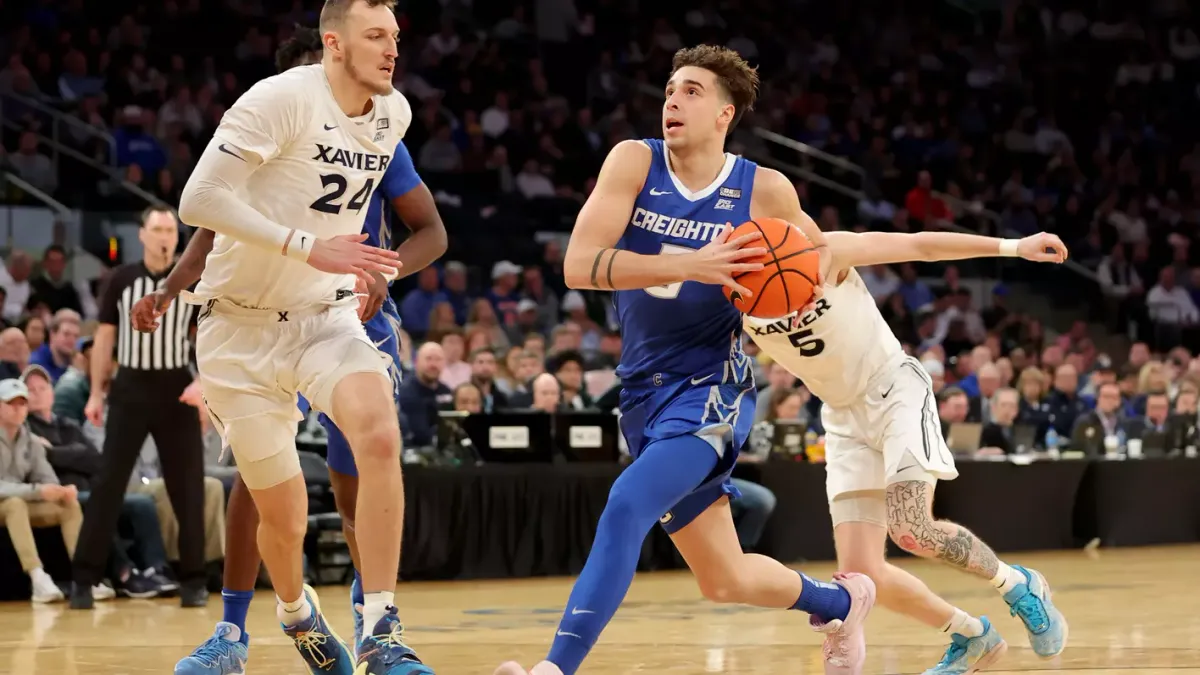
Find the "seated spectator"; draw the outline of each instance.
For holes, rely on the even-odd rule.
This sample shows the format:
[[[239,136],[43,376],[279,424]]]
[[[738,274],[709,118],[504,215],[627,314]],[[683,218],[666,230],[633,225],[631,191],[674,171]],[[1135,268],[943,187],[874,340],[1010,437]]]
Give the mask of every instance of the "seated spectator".
[[[90,355],[93,344],[93,337],[83,337],[77,343],[73,364],[55,384],[53,414],[71,420],[82,425],[86,421],[84,411],[90,395]]]
[[[584,410],[594,408],[594,403],[584,386],[583,374],[584,370],[584,362],[583,357],[578,351],[562,351],[549,358],[548,370],[558,381],[561,388],[561,399],[564,406],[572,410]]]
[[[938,410],[943,438],[948,438],[951,425],[966,422],[969,408],[969,400],[967,396],[961,389],[952,386],[944,389],[938,396]]]
[[[48,340],[30,355],[30,363],[42,366],[51,378],[52,383],[56,383],[72,364],[75,351],[81,333],[81,316],[73,309],[62,309],[55,313],[50,323]]]
[[[1053,427],[1059,437],[1069,437],[1074,427],[1076,419],[1087,412],[1087,404],[1078,397],[1078,375],[1074,366],[1065,363],[1055,368],[1052,388],[1044,402],[1044,409],[1049,426]]]
[[[1200,311],[1193,302],[1187,290],[1176,283],[1176,273],[1174,267],[1165,267],[1159,273],[1159,282],[1146,294],[1146,303],[1151,319],[1160,323],[1172,325],[1191,325],[1200,322]]]
[[[968,421],[986,424],[991,422],[991,405],[994,397],[1001,387],[1001,379],[1000,372],[995,364],[988,362],[979,367],[975,374],[978,394],[970,399],[970,410],[968,416]]]
[[[567,323],[572,323],[578,326],[580,335],[578,350],[589,356],[599,350],[600,342],[604,332],[599,325],[588,314],[586,302],[580,292],[572,290],[567,292],[563,297],[562,308],[567,315]]]
[[[498,320],[496,311],[492,302],[485,298],[478,298],[472,303],[467,325],[465,329],[468,335],[481,332],[487,335],[487,346],[493,349],[502,350],[507,349],[509,342],[505,329]],[[511,302],[511,308],[507,310],[511,323],[515,323],[519,299]],[[500,300],[501,304],[507,308],[508,304],[506,301]],[[474,351],[468,343],[467,348],[469,352]]]
[[[20,375],[28,364],[31,352],[24,333],[18,328],[13,327],[0,330],[0,379],[19,379]]]
[[[406,444],[422,447],[433,445],[436,439],[438,419],[438,410],[448,408],[453,398],[452,392],[440,379],[445,360],[443,349],[437,342],[426,342],[417,351],[414,377],[408,378],[400,385],[399,404],[409,422],[404,430]]]
[[[471,366],[462,359],[465,353],[465,340],[461,330],[455,329],[443,333],[439,341],[442,346],[445,364],[440,375],[440,381],[453,392],[461,384],[469,380],[471,376]]]
[[[1134,439],[1142,438],[1149,433],[1166,433],[1170,411],[1170,402],[1166,391],[1152,391],[1146,396],[1145,412],[1143,416],[1133,418],[1126,421],[1125,427],[1129,438]]]
[[[1006,387],[997,390],[993,395],[989,406],[990,418],[983,426],[980,441],[982,455],[1007,455],[1016,452],[1014,437],[1014,426],[1019,410],[1019,394],[1015,389]],[[1027,452],[1033,448],[1025,448]]]
[[[1114,383],[1106,383],[1099,386],[1097,390],[1095,409],[1079,416],[1075,423],[1076,427],[1085,427],[1089,425],[1103,429],[1104,437],[1115,439],[1124,430],[1124,425],[1121,415],[1123,405],[1119,387]],[[1085,451],[1102,446],[1094,445],[1088,445],[1082,448],[1074,448]],[[1073,429],[1072,438],[1076,435]]]
[[[777,504],[777,499],[773,492],[764,486],[741,478],[731,478],[733,485],[741,494],[731,499],[730,506],[739,543],[744,552],[753,552],[760,542],[767,523]],[[756,456],[746,454],[746,461],[755,461]],[[741,454],[738,461],[742,461]]]
[[[461,412],[466,412],[472,414],[483,414],[483,404],[482,395],[478,387],[470,382],[465,382],[456,387],[453,393],[453,401],[454,411]]]
[[[54,313],[62,309],[72,309],[88,319],[96,318],[98,311],[95,299],[86,281],[82,279],[72,282],[67,276],[67,267],[68,263],[66,250],[61,246],[56,244],[47,247],[43,253],[41,275],[31,280],[32,293],[44,299]]]
[[[63,484],[77,488],[80,505],[86,505],[91,484],[101,467],[102,455],[74,421],[53,415],[54,392],[49,374],[40,365],[31,365],[21,377],[29,393],[29,414],[27,422],[30,430],[46,449],[48,460]],[[142,566],[137,568],[119,543],[114,545],[110,557],[111,576],[123,595],[135,598],[149,598],[178,589],[178,584],[166,576],[167,560],[154,500],[146,495],[127,494],[121,512],[121,528],[129,532],[135,549],[141,554]],[[93,591],[93,598],[111,597],[112,590],[99,585]]]
[[[766,379],[766,384],[758,389],[756,411],[756,422],[764,421],[772,408],[770,403],[776,392],[783,390],[793,391],[796,384],[796,377],[780,363],[772,362],[767,366]]]
[[[481,398],[482,412],[489,413],[508,407],[507,398],[495,387],[496,360],[494,352],[490,349],[478,349],[471,353],[470,360],[471,375],[469,380],[475,387]]]
[[[446,297],[439,289],[438,269],[434,266],[429,266],[421,270],[417,276],[418,287],[408,292],[400,302],[399,310],[402,322],[406,329],[419,336],[425,336],[431,328],[430,323],[435,306],[444,302],[452,320],[452,311]]]
[[[531,387],[532,391],[530,408],[536,410],[548,413],[555,413],[564,409],[563,394],[558,381],[554,376],[548,373],[542,373],[533,379]]]
[[[528,298],[524,298],[518,303],[516,316],[514,324],[505,328],[511,345],[519,346],[525,335],[542,331],[540,308],[537,302]]]
[[[18,379],[0,379],[0,514],[24,571],[32,582],[32,599],[36,604],[62,601],[65,595],[44,569],[37,550],[32,527],[59,526],[69,555],[73,556],[81,527],[83,516],[76,488],[61,485],[47,458],[44,445],[35,439],[27,424],[29,394],[25,385]]]
[[[40,316],[29,316],[16,325],[24,332],[31,354],[39,349],[46,341],[47,335],[46,324]]]

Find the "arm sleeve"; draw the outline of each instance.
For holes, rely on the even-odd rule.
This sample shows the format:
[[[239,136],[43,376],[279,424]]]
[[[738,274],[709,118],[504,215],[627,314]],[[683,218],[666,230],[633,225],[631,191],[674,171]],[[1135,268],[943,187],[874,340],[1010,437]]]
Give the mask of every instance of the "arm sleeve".
[[[403,196],[423,182],[417,173],[411,156],[403,142],[397,144],[391,161],[383,177],[381,185],[385,196],[390,200]]]
[[[214,136],[199,159],[184,189],[180,202],[179,216],[189,225],[203,227],[246,243],[280,254],[294,255],[291,246],[284,250],[292,230],[265,217],[237,196],[235,186],[245,185],[253,173],[264,163],[276,157],[301,133],[307,104],[303,101],[302,88],[288,85],[296,81],[285,74],[258,83],[243,95],[225,114]],[[313,236],[304,240],[310,248]],[[307,249],[300,257],[307,257]]]

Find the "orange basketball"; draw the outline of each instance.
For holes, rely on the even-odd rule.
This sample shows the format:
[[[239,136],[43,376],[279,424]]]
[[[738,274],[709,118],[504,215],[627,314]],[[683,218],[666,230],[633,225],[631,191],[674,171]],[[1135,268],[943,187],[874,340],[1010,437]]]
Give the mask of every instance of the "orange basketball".
[[[724,290],[726,296],[739,311],[754,317],[768,319],[783,317],[797,311],[812,300],[820,262],[819,253],[799,228],[781,219],[770,218],[748,221],[735,228],[729,239],[760,231],[763,237],[747,244],[747,248],[767,248],[766,253],[755,258],[745,258],[743,262],[757,262],[765,265],[761,270],[735,274],[734,279],[753,293],[753,297],[745,298],[726,286]]]

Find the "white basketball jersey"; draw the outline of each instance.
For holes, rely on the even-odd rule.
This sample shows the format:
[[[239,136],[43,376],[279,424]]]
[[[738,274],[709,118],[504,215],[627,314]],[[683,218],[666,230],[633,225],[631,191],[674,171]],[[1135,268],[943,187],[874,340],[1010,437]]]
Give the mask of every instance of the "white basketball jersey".
[[[876,375],[906,358],[903,348],[887,324],[857,271],[851,269],[842,283],[836,286],[828,284],[824,287],[824,297],[818,301],[816,309],[804,315],[769,322],[746,316],[744,328],[761,350],[796,376],[815,395],[827,405],[835,407],[847,406],[860,400],[867,391],[868,384]]]
[[[245,185],[236,186],[238,197],[276,223],[322,239],[361,232],[369,202],[412,118],[412,110],[401,92],[374,96],[371,112],[358,118],[347,117],[333,98],[322,64],[297,67],[258,82],[225,113],[214,137],[235,151],[244,150],[259,155],[264,161]],[[218,234],[195,295],[204,298],[220,297],[247,308],[285,309],[332,301],[338,290],[354,287],[353,275],[330,275],[282,255]]]

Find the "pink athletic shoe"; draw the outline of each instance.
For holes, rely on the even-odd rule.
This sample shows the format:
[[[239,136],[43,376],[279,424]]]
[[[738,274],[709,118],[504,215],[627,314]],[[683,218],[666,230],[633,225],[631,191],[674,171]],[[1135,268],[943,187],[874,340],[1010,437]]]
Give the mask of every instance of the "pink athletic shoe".
[[[834,582],[847,590],[851,597],[851,607],[846,619],[822,623],[818,617],[810,615],[810,624],[813,629],[826,635],[823,645],[826,675],[861,675],[866,655],[866,648],[863,624],[875,602],[876,590],[874,582],[867,576],[855,573],[834,574]]]

